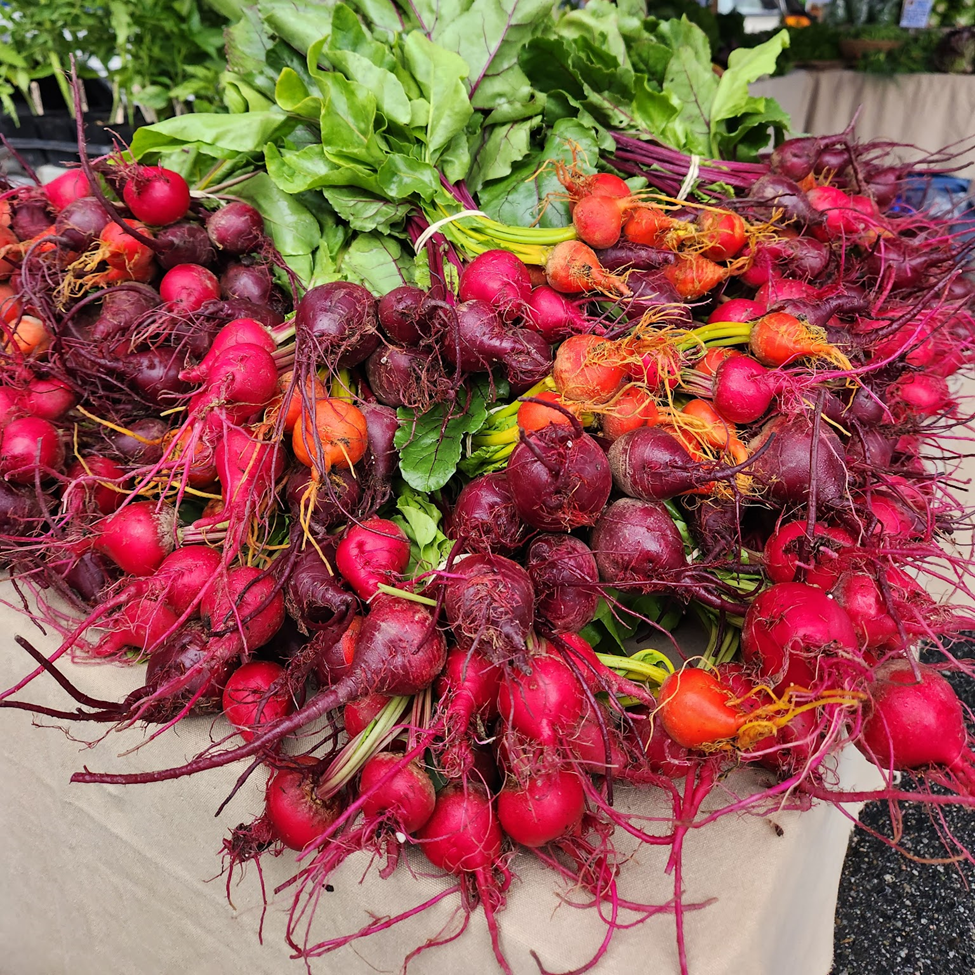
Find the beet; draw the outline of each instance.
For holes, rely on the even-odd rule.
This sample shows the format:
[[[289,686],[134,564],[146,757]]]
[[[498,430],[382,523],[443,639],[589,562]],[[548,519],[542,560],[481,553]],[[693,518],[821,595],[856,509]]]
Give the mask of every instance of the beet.
[[[570,535],[544,534],[533,540],[527,554],[526,567],[536,593],[536,615],[557,631],[574,634],[593,620],[599,599],[599,573],[596,560],[590,548],[581,540]]]
[[[431,358],[428,352],[418,349],[382,345],[376,349],[365,362],[365,373],[371,390],[379,402],[389,407],[407,407],[424,412],[434,403],[441,400],[453,389],[453,385],[444,374],[435,358]]]
[[[96,241],[110,219],[108,212],[94,197],[82,197],[69,204],[57,216],[54,224],[56,234],[65,240],[68,246],[74,250],[86,250]]]
[[[615,440],[609,448],[608,457],[615,486],[626,495],[648,501],[663,501],[684,493],[707,481],[708,475],[701,464],[695,461],[677,438],[659,427],[638,427]]]
[[[826,504],[839,502],[847,491],[847,471],[844,459],[845,450],[836,434],[824,422],[820,425],[814,470],[811,469],[814,442],[813,423],[802,414],[790,417],[778,416],[766,424],[759,435],[749,446],[750,453],[755,453],[772,437],[772,442],[762,454],[756,457],[748,472],[762,485],[771,499],[779,503],[798,504],[807,502],[811,478],[816,480],[818,502]]]
[[[273,282],[270,271],[266,265],[261,264],[233,263],[224,270],[219,279],[221,295],[224,299],[244,299],[258,304],[267,305],[270,301]]]
[[[458,559],[443,575],[445,613],[458,646],[466,650],[475,650],[493,663],[517,662],[524,670],[528,655],[527,642],[534,619],[534,592],[529,574],[519,564],[500,556],[488,554],[475,554]]]
[[[612,477],[608,460],[596,441],[578,429],[560,424],[551,424],[524,437],[509,457],[507,468],[508,479],[518,512],[527,524],[544,531],[565,531],[595,523],[608,500],[612,487]]]
[[[156,232],[155,238],[159,247],[156,256],[157,262],[164,271],[169,270],[181,264],[192,264],[210,268],[216,261],[216,253],[205,229],[202,225],[192,222],[177,222],[162,228]]]
[[[784,176],[771,173],[759,178],[753,185],[745,202],[748,207],[769,218],[776,209],[782,211],[782,218],[812,227],[821,224],[824,219],[823,215],[812,207],[805,194],[795,181]]]
[[[686,566],[684,546],[680,533],[665,506],[661,503],[626,498],[616,501],[607,508],[593,528],[590,544],[603,582],[618,587],[634,587],[639,591],[649,592],[670,585],[674,572]]]
[[[213,212],[207,217],[206,231],[214,245],[220,250],[233,256],[240,256],[256,250],[265,242],[264,221],[258,210],[246,203],[233,201]]]
[[[314,491],[309,490],[312,484],[312,476],[310,468],[303,468],[290,476],[286,486],[286,499],[296,524],[300,523],[302,517],[301,504],[311,505],[311,511],[304,514],[311,538],[321,541],[329,530],[345,523],[358,509],[362,495],[362,488],[359,480],[348,470],[331,471],[327,478],[318,481]]]
[[[363,286],[347,282],[332,282],[308,290],[297,304],[295,316],[296,340],[299,350],[306,349],[314,355],[316,363],[326,361],[337,368],[348,368],[364,362],[380,345],[375,299]]]
[[[180,678],[202,660],[208,659],[208,665],[195,675],[180,691],[178,698],[167,700],[156,719],[163,720],[178,712],[184,704],[197,695],[193,710],[200,712],[221,710],[223,687],[234,668],[234,660],[216,659],[209,652],[210,636],[200,624],[189,624],[178,630],[153,651],[149,658],[145,676],[146,689],[162,688],[172,680]]]
[[[146,315],[162,303],[157,292],[147,286],[136,284],[125,284],[112,289],[106,293],[101,303],[100,313],[92,329],[92,337],[98,340],[108,340],[132,330],[144,319]]]
[[[452,510],[450,521],[450,536],[462,541],[468,552],[512,555],[524,542],[532,530],[518,514],[506,472],[487,473],[473,479],[462,489]]]

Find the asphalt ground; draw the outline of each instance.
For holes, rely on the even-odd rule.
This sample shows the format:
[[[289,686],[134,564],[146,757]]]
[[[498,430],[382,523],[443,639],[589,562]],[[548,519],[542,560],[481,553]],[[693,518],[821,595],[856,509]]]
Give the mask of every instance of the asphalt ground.
[[[975,867],[970,863],[922,863],[894,850],[859,827],[853,833],[841,878],[835,924],[834,966],[831,975],[973,975],[975,971]],[[927,811],[917,803],[903,806],[901,846],[914,858],[937,859],[946,857],[945,846]],[[945,807],[944,824],[962,845],[975,852],[975,809],[953,806]],[[860,816],[863,824],[889,838],[892,834],[890,809],[886,803],[867,803]],[[965,676],[949,677],[968,708],[975,710],[975,681]],[[955,656],[975,658],[975,642],[954,649]]]

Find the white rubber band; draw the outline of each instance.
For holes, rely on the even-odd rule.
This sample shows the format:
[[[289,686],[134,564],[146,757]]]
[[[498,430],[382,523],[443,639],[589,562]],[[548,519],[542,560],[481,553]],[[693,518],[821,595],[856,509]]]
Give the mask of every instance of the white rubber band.
[[[692,189],[698,178],[700,170],[701,157],[693,153],[690,158],[690,164],[679,191],[675,199],[683,201]]]
[[[440,228],[454,221],[467,217],[475,216],[487,218],[488,215],[482,211],[474,209],[467,209],[448,216],[430,225],[418,238],[414,246],[415,254],[420,251],[434,234],[438,232]]]

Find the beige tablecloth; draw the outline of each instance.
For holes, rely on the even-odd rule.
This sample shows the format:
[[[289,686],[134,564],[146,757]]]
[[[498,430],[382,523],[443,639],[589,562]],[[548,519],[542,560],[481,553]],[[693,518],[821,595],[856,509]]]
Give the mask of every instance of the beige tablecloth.
[[[302,962],[290,960],[282,936],[288,895],[273,896],[261,946],[257,935],[260,913],[259,881],[253,866],[231,892],[236,909],[228,905],[217,853],[228,828],[261,812],[263,783],[255,775],[218,820],[212,815],[241,770],[229,767],[186,780],[143,786],[69,785],[69,774],[85,765],[100,770],[157,768],[183,762],[214,734],[224,735],[223,719],[193,719],[127,758],[115,757],[143,739],[141,730],[110,736],[91,750],[54,728],[36,728],[24,713],[4,711],[0,716],[0,968],[3,975],[280,975],[303,972]],[[850,825],[840,812],[826,806],[806,813],[730,816],[688,837],[684,891],[688,903],[717,898],[714,904],[686,915],[689,959],[693,975],[825,975],[830,967],[836,891]],[[531,948],[554,973],[575,967],[591,955],[605,930],[592,913],[560,904],[558,881],[522,854],[512,864],[517,877],[500,920],[504,947],[517,975],[537,974]],[[333,878],[334,892],[322,895],[315,930],[319,938],[355,930],[368,921],[368,912],[395,914],[430,897],[448,883],[430,875],[421,856],[401,864],[392,880],[380,881],[372,871],[362,880],[369,858],[358,854]],[[448,925],[457,903],[456,897],[395,930],[312,962],[312,972],[357,975],[399,971],[406,953]],[[597,972],[666,975],[678,971],[672,917],[662,917],[618,934]],[[460,971],[480,975],[496,971],[480,913],[460,940],[420,956],[409,969],[418,975]],[[663,874],[664,850],[642,849],[622,868],[622,895],[650,903],[664,903],[672,896],[672,880]],[[7,687],[30,666],[11,635],[25,632],[42,648],[54,646],[9,609],[0,609],[0,686]],[[138,669],[69,666],[81,688],[113,700],[138,684]],[[294,873],[294,853],[263,862],[269,892]],[[59,707],[73,706],[51,680],[38,680],[27,697]],[[666,805],[646,796],[623,795],[622,806],[668,817]],[[852,752],[844,758],[843,776],[850,784],[870,780],[861,758]],[[755,785],[742,775],[733,781],[740,792]],[[617,835],[622,850],[634,846]],[[74,734],[98,733],[75,726]]]
[[[959,160],[963,167],[961,174],[967,178],[975,177],[975,76],[939,74],[907,74],[888,77],[848,70],[800,71],[781,77],[766,79],[750,86],[754,95],[775,97],[791,116],[793,132],[823,135],[841,132],[859,109],[855,133],[860,140],[885,139],[918,147],[921,152],[935,151],[952,144],[967,140],[967,149]]]

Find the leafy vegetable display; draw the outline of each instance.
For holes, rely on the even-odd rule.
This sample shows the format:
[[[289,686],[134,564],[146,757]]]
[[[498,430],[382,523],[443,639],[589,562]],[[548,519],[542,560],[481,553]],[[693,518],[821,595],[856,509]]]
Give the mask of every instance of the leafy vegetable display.
[[[287,943],[305,963],[457,898],[464,921],[482,911],[499,969],[511,972],[503,912],[518,864],[533,856],[606,927],[578,971],[601,967],[610,943],[653,914],[673,913],[681,974],[689,972],[681,862],[686,834],[724,816],[867,799],[975,806],[975,754],[963,707],[942,672],[960,669],[950,644],[974,623],[966,610],[933,600],[928,582],[948,577],[971,597],[970,563],[945,545],[969,516],[945,467],[966,415],[949,382],[975,364],[970,252],[942,218],[897,204],[904,177],[881,144],[859,144],[847,133],[781,142],[766,161],[753,156],[782,117],[775,105],[747,95],[748,81],[771,69],[784,38],[736,58],[719,80],[697,27],[594,1],[581,11],[481,0],[451,8],[364,1],[304,7],[275,2],[247,9],[229,33],[228,113],[175,118],[138,131],[132,145],[35,187],[7,187],[0,198],[0,521],[4,563],[38,619],[63,638],[47,657],[19,635],[26,672],[0,704],[82,729],[152,727],[146,747],[201,712],[223,712],[210,745],[178,767],[101,773],[96,750],[72,780],[76,788],[180,780],[234,763],[241,773],[229,801],[247,805],[247,819],[223,840],[226,881],[291,849],[275,866],[294,874],[269,888],[287,902]],[[315,910],[344,860],[363,854],[386,876],[411,858],[453,879],[394,917],[379,906],[357,931],[337,932]],[[640,904],[621,895],[616,832],[668,850],[674,893],[664,904]],[[130,666],[134,689],[114,702],[84,690],[64,658]],[[841,791],[832,758],[852,744],[883,773],[886,786],[868,794]],[[673,815],[663,822],[624,812],[614,800],[621,787],[664,795]],[[767,769],[769,786],[736,796],[731,771],[749,764]],[[64,708],[32,703],[33,682],[56,680]],[[703,652],[688,651],[678,625],[691,618],[705,630]],[[921,644],[938,650],[938,665],[918,663]],[[407,961],[445,936],[433,929]],[[946,831],[951,855],[972,856]]]

